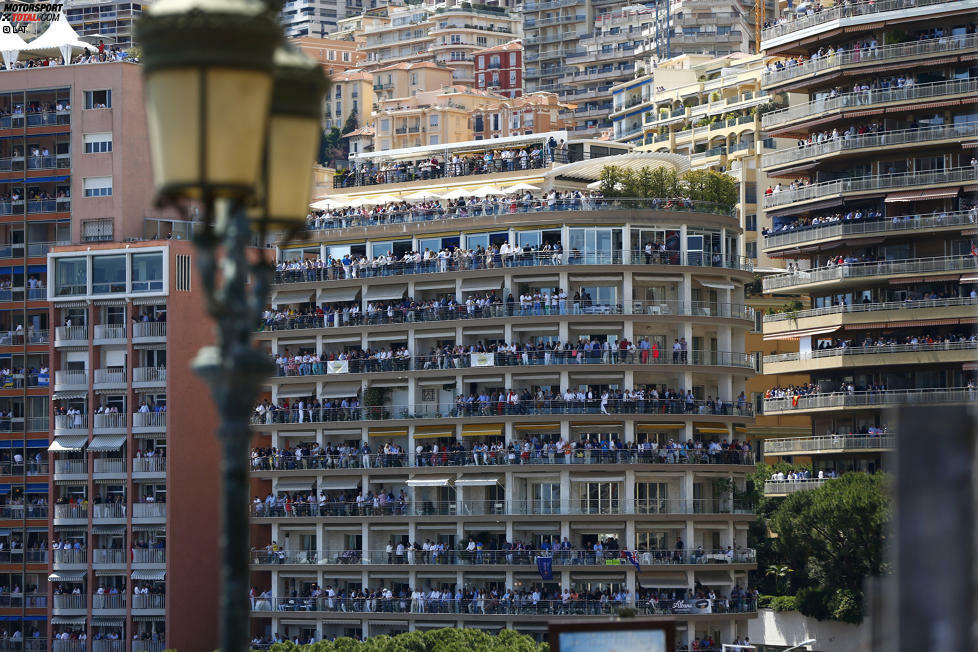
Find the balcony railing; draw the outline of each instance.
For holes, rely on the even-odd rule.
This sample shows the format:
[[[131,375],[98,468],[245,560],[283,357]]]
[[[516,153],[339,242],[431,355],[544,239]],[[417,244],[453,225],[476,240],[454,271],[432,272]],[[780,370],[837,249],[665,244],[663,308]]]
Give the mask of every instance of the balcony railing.
[[[787,246],[818,240],[849,235],[855,235],[937,229],[978,223],[978,217],[972,211],[955,211],[916,215],[908,215],[846,221],[841,221],[797,228],[764,235],[764,249]]]
[[[79,595],[70,594],[66,595],[53,595],[54,600],[53,604],[55,612],[62,610],[87,610],[88,600],[88,595]]]
[[[133,384],[148,385],[164,385],[166,382],[166,367],[138,367],[133,369]]]
[[[541,600],[534,602],[525,599],[488,601],[480,608],[471,600],[440,599],[435,601],[426,601],[423,609],[408,597],[396,597],[389,599],[299,597],[287,598],[255,599],[251,610],[259,612],[312,612],[344,614],[349,613],[376,613],[380,616],[393,613],[464,614],[468,617],[511,615],[548,617],[557,616],[599,616],[603,618],[616,614],[623,605],[614,600],[603,602],[599,600],[583,599],[565,602],[558,600]],[[710,613],[718,614],[756,613],[756,603],[750,598],[736,599],[715,599],[710,606]],[[642,615],[673,615],[673,601],[669,600],[641,601],[638,611]]]
[[[138,429],[141,431],[158,431],[165,430],[166,426],[166,412],[137,412],[132,415],[134,433]]]
[[[46,652],[49,650],[48,645],[48,639],[44,638],[28,638],[21,640],[0,640],[0,652]],[[53,640],[51,649],[57,652],[83,652],[85,651],[81,648],[62,647],[57,644],[61,643],[85,643],[82,641],[67,641]]]
[[[60,326],[55,328],[55,345],[59,346],[88,344],[88,334],[87,327],[83,325],[77,326]]]
[[[585,566],[610,567],[631,566],[631,560],[616,551],[597,552],[585,549],[544,551],[522,550],[486,550],[470,551],[453,549],[434,553],[418,550],[404,550],[402,554],[380,550],[363,551],[353,550],[302,551],[288,550],[270,553],[263,550],[252,550],[251,563],[255,565],[276,565],[287,564],[310,565],[414,565],[427,566],[518,565],[535,567],[537,554],[550,557],[554,566]],[[643,566],[670,566],[680,564],[698,565],[709,564],[756,564],[755,550],[741,548],[737,550],[659,550],[634,552],[635,559]]]
[[[630,515],[685,514],[752,514],[752,506],[725,498],[710,499],[655,499],[630,501],[622,500],[592,500],[582,499],[565,501],[477,500],[453,501],[438,501],[426,500],[390,502],[377,509],[352,502],[334,502],[318,505],[299,501],[287,504],[280,501],[270,505],[252,506],[253,518],[293,518],[346,517],[434,516],[523,515]]]
[[[852,346],[813,350],[805,353],[796,352],[768,356],[764,357],[764,364],[773,363],[862,355],[873,356],[904,353],[929,353],[947,351],[959,351],[978,350],[978,342],[962,341],[964,342],[942,342],[930,344],[926,343],[899,345],[893,344],[878,346]]]
[[[53,550],[53,562],[56,567],[60,565],[87,565],[88,558],[87,551],[81,549],[77,550],[71,549],[60,549],[58,550]]]
[[[166,551],[162,549],[142,549],[134,548],[132,551],[133,558],[132,559],[133,563],[146,564],[166,564]]]
[[[87,652],[86,641],[78,640],[62,640],[56,639],[51,641],[52,647],[52,652]],[[16,648],[19,652],[20,648]]]
[[[94,430],[97,435],[100,430],[125,430],[127,426],[127,415],[124,413],[103,413],[94,415]]]
[[[62,475],[69,474],[82,475],[87,474],[87,465],[85,460],[54,460],[54,471],[55,475]]]
[[[133,326],[133,338],[134,342],[144,339],[166,338],[166,322],[136,322]]]
[[[811,309],[790,313],[785,312],[768,315],[764,315],[763,320],[766,323],[807,318],[833,314],[871,312],[897,310],[924,310],[963,306],[978,306],[978,298],[962,297],[955,298],[900,301],[846,305],[837,305]]]
[[[88,515],[88,509],[81,505],[63,504],[56,504],[55,506],[54,515],[55,519],[87,519]]]
[[[88,372],[85,370],[55,370],[55,389],[62,388],[76,388],[87,389],[88,385]]]
[[[163,652],[167,647],[164,641],[154,641],[134,640],[132,643],[132,652]]]
[[[842,135],[824,142],[800,147],[788,147],[762,156],[762,167],[767,168],[783,165],[806,159],[814,158],[818,159],[834,153],[880,148],[917,143],[932,143],[936,141],[952,139],[966,139],[978,136],[978,122],[958,125],[942,125],[846,136]]]
[[[524,457],[515,453],[511,458],[507,451],[456,450],[414,454],[400,453],[350,454],[344,453],[310,455],[299,459],[278,455],[252,457],[252,471],[315,471],[339,469],[372,468],[442,467],[557,464],[562,465],[623,464],[722,464],[751,465],[755,464],[753,452],[732,449],[710,451],[706,442],[703,447],[689,450],[684,449],[658,448],[654,450],[641,447],[637,449],[607,450],[596,448],[567,449],[563,452],[549,451],[534,451]]]
[[[98,640],[92,640],[92,652],[126,652],[127,649],[125,640],[116,640],[100,639]],[[103,608],[110,609],[125,610],[125,602],[123,598],[121,606],[108,606]],[[110,598],[122,598],[125,596],[96,596],[93,596],[93,609],[98,608],[94,606],[95,602],[99,597]],[[115,604],[119,601],[114,601],[110,604]]]
[[[800,64],[773,71],[763,73],[762,82],[764,86],[779,84],[800,77],[820,73],[827,70],[864,64],[874,66],[898,59],[912,59],[911,63],[916,63],[916,59],[925,55],[951,52],[978,47],[978,34],[952,36],[880,46],[876,48],[849,49],[841,54],[835,54],[805,61]]]
[[[895,444],[895,436],[891,434],[882,435],[866,434],[838,434],[823,436],[779,438],[763,440],[764,455],[786,455],[819,452],[844,452],[866,450],[893,449]]]
[[[948,10],[954,10],[959,0],[865,0],[861,2],[838,3],[831,7],[822,9],[812,14],[800,14],[791,10],[784,14],[791,19],[764,29],[761,33],[762,42],[799,31],[823,25],[830,22],[848,19],[926,7],[934,7],[932,11],[934,15],[943,10],[936,5],[946,5]],[[885,16],[879,16],[877,20],[884,20]]]
[[[762,127],[767,129],[800,119],[807,119],[815,115],[821,115],[829,112],[868,106],[963,94],[974,94],[978,88],[978,78],[945,81],[916,84],[897,88],[879,89],[839,94],[835,96],[826,96],[801,104],[793,105],[787,108],[766,113],[762,117]]]
[[[805,480],[765,481],[764,486],[764,495],[785,495],[808,490],[815,489],[824,485],[829,480],[821,479],[809,479]]]
[[[159,594],[132,595],[132,608],[134,611],[139,610],[161,610],[165,609],[165,595]]]
[[[126,594],[96,594],[92,596],[92,609],[95,610],[103,609],[108,610],[122,610],[126,609]]]
[[[962,387],[960,388],[939,388],[846,392],[826,393],[795,397],[764,399],[764,413],[771,413],[787,411],[800,411],[824,408],[891,406],[898,405],[922,405],[944,403],[965,403],[974,402],[978,396],[976,388]]]
[[[132,467],[133,473],[166,473],[166,457],[141,457],[132,459]]]
[[[847,263],[769,276],[763,279],[763,287],[764,291],[809,284],[853,278],[867,278],[879,276],[888,276],[905,274],[978,270],[978,257],[968,255],[928,258],[918,258],[901,260]]]
[[[126,565],[126,551],[121,549],[95,549],[93,552],[93,564],[114,565]]]
[[[72,415],[55,415],[55,434],[63,433],[67,431],[75,431],[76,434],[84,434],[88,428],[88,415],[80,414]]]
[[[868,192],[891,189],[902,189],[939,184],[946,185],[978,181],[978,166],[931,171],[909,172],[845,178],[808,185],[793,189],[784,190],[764,197],[764,208],[770,208],[850,193]]]
[[[94,340],[124,340],[126,337],[126,327],[124,324],[120,325],[108,325],[100,324],[94,326]]]
[[[126,473],[126,460],[123,458],[95,458],[93,461],[93,469],[94,473],[101,473],[122,474]]]
[[[18,504],[9,504],[0,506],[0,518],[7,519],[21,520],[25,518],[32,519],[47,519],[49,515],[49,510],[47,505],[38,505],[30,504],[26,505]]]
[[[496,319],[518,316],[539,316],[534,309],[527,315],[517,306],[510,306],[501,302],[481,307],[477,306],[470,312],[466,305],[409,309],[401,307],[392,308],[392,314],[388,315],[386,310],[376,310],[373,314],[332,312],[321,315],[286,315],[271,317],[261,326],[260,331],[278,331],[316,328],[355,327],[370,325],[408,324],[446,321]],[[560,315],[596,315],[621,314],[675,315],[741,319],[754,322],[754,308],[738,304],[706,302],[693,302],[687,303],[670,300],[658,301],[634,301],[626,305],[575,306],[573,301],[561,307],[541,307],[541,316]]]
[[[127,374],[125,368],[96,368],[94,375],[94,385],[96,388],[100,386],[124,386],[127,382]]]
[[[513,405],[495,401],[458,405],[393,405],[353,407],[349,408],[337,407],[310,409],[301,414],[297,410],[276,408],[262,416],[256,415],[253,419],[253,424],[273,424],[373,420],[397,420],[471,418],[475,417],[496,418],[507,416],[536,416],[565,414],[664,415],[674,415],[681,414],[750,417],[754,414],[749,402],[739,405],[734,405],[725,399],[722,408],[718,409],[707,401],[695,401],[687,402],[678,398],[632,401],[608,401],[602,410],[601,400],[586,401],[532,400]]]
[[[126,519],[126,506],[121,503],[97,503],[92,505],[93,519]]]
[[[132,512],[133,518],[165,518],[166,514],[166,503],[134,503]]]

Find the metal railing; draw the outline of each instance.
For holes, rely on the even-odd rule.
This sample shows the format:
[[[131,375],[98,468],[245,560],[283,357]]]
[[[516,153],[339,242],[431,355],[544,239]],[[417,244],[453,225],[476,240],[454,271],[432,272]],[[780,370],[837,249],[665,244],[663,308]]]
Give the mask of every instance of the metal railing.
[[[0,346],[4,346],[21,345],[25,344],[25,334],[23,331],[11,330],[13,331],[0,332]],[[50,343],[49,330],[35,330],[31,329],[26,334],[26,344],[33,345]]]
[[[87,465],[85,460],[81,459],[73,460],[54,460],[54,471],[55,475],[68,474],[87,474]]]
[[[827,70],[862,64],[874,66],[893,60],[906,58],[915,59],[923,55],[950,52],[978,47],[978,34],[969,34],[927,39],[927,40],[879,46],[874,48],[849,49],[840,54],[824,55],[818,58],[810,58],[804,62],[786,67],[781,70],[765,71],[762,76],[762,85],[767,86],[782,83],[803,76],[823,72]]]
[[[847,392],[836,392],[793,397],[764,399],[764,413],[825,408],[902,405],[925,405],[931,403],[963,403],[974,402],[978,397],[978,389],[963,387],[961,388],[938,388]]]
[[[764,455],[791,454],[816,452],[821,451],[854,451],[872,449],[893,449],[895,444],[895,436],[891,434],[880,435],[866,434],[836,434],[834,435],[767,439],[763,441]]]
[[[858,355],[880,355],[905,353],[978,350],[978,342],[970,341],[948,342],[909,344],[888,344],[876,346],[856,346],[836,347],[812,350],[804,353],[797,352],[773,355],[764,357],[764,364]]]
[[[824,485],[827,480],[823,479],[809,479],[805,480],[764,481],[764,491],[765,495],[777,495],[788,494],[815,489]]]
[[[93,473],[113,473],[117,474],[126,472],[126,462],[125,458],[100,458],[96,457],[93,461]]]
[[[126,642],[122,640],[98,639],[100,640],[92,640],[92,652],[126,652]],[[118,598],[123,596],[101,596],[93,595],[93,610],[98,608],[94,606],[99,597],[112,598]],[[108,606],[103,608],[125,610],[125,603],[123,598],[121,606]]]
[[[166,322],[135,322],[133,325],[133,336],[134,340],[140,338],[155,338],[166,337]]]
[[[121,549],[93,549],[93,564],[118,565],[126,565],[126,551]]]
[[[845,313],[878,312],[896,310],[938,309],[962,306],[978,306],[978,298],[961,297],[954,298],[915,300],[868,303],[858,303],[850,305],[836,305],[791,312],[782,312],[763,316],[763,321],[767,323],[790,320],[795,321],[799,319]]]
[[[94,326],[94,339],[98,340],[115,339],[126,339],[126,328],[125,324],[117,325],[108,325],[100,324]]]
[[[48,639],[43,638],[28,638],[21,640],[0,640],[0,652],[48,652]],[[84,643],[80,641],[70,641],[53,640],[51,649],[56,652],[84,652],[80,647],[75,649],[68,647],[59,646],[58,643]]]
[[[133,563],[148,564],[165,564],[166,560],[166,551],[162,549],[146,549],[134,548],[132,551],[132,559]]]
[[[374,597],[368,598],[328,598],[324,597],[270,598],[255,598],[252,605],[252,611],[351,613],[376,613],[380,615],[391,613],[464,614],[471,616],[492,615],[549,616],[607,616],[616,614],[620,608],[627,605],[614,600],[606,601],[589,599],[567,600],[542,600],[533,601],[529,598],[501,599],[490,598],[477,601],[471,598],[459,600],[448,598],[434,600],[414,601],[407,595],[388,599]],[[751,598],[738,599],[717,599],[711,601],[710,613],[756,613],[756,604]],[[659,615],[672,614],[673,603],[679,601],[661,600],[654,602],[643,600],[638,611],[645,615]]]
[[[82,414],[76,414],[74,415],[55,415],[55,431],[64,430],[72,430],[79,431],[79,435],[88,430],[88,415]]]
[[[141,457],[132,459],[132,469],[133,473],[162,473],[166,472],[166,457]]]
[[[98,385],[102,384],[107,385],[125,385],[127,382],[127,370],[124,368],[96,368],[94,374],[94,384]]]
[[[55,339],[56,345],[63,345],[69,342],[88,342],[88,335],[87,326],[81,325],[77,326],[60,326],[55,328]]]
[[[132,511],[133,518],[164,518],[166,515],[166,503],[134,503]]]
[[[461,450],[415,453],[382,453],[358,454],[354,452],[308,455],[301,458],[276,454],[252,457],[252,471],[314,471],[335,469],[482,466],[556,464],[560,465],[621,464],[734,464],[753,465],[755,461],[753,451],[731,450],[708,451],[708,443],[700,448],[617,449],[606,441],[594,448],[566,448],[560,452],[552,449],[528,451],[524,454],[519,451]]]
[[[77,386],[87,388],[88,384],[88,374],[87,370],[55,370],[55,387]]]
[[[861,2],[837,2],[833,7],[819,9],[816,13],[800,15],[795,12],[786,12],[786,16],[796,16],[786,22],[770,26],[762,30],[761,35],[762,42],[802,30],[823,25],[830,22],[850,18],[879,14],[928,6],[947,5],[950,10],[957,4],[957,0],[865,0]],[[939,9],[935,8],[933,13],[939,13]]]
[[[126,595],[121,594],[96,594],[92,595],[92,610],[103,609],[125,610],[126,606]],[[111,642],[122,642],[120,641],[108,641]]]
[[[346,550],[317,551],[284,550],[276,552],[252,550],[251,563],[255,565],[403,565],[536,565],[535,556],[551,557],[553,565],[586,566],[631,566],[631,561],[619,551],[596,552],[592,550],[491,550],[487,549],[430,551],[407,549],[401,551],[371,550]],[[756,554],[753,549],[723,550],[678,550],[633,551],[634,558],[643,566],[690,564],[705,564],[756,563]]]
[[[886,103],[901,102],[959,94],[973,94],[978,88],[978,78],[971,78],[909,85],[896,88],[878,89],[829,95],[804,103],[765,113],[762,117],[762,127],[768,129],[789,122],[842,109],[852,109]]]
[[[127,423],[127,415],[124,413],[102,413],[94,415],[94,430],[106,429],[125,430]]]
[[[164,652],[166,645],[164,641],[154,641],[134,640],[132,643],[132,652]]]
[[[53,555],[53,562],[55,566],[62,565],[81,564],[86,565],[88,560],[87,551],[83,549],[60,549],[52,551]]]
[[[672,415],[681,414],[750,417],[753,413],[750,403],[735,405],[725,399],[722,408],[718,409],[707,401],[687,401],[677,399],[647,399],[635,401],[608,401],[602,410],[601,400],[581,401],[547,400],[529,400],[514,404],[497,401],[467,403],[462,405],[396,405],[316,408],[303,411],[276,408],[262,416],[256,415],[251,423],[258,425],[291,424],[342,421],[438,419],[483,417],[496,418],[507,416],[532,416],[573,414]]]
[[[161,594],[141,594],[132,596],[132,610],[149,609],[160,610],[165,609],[165,595]]]
[[[55,612],[62,610],[87,610],[88,602],[88,595],[77,595],[73,594],[61,595],[53,595],[53,605]]]
[[[624,351],[617,349],[586,351],[527,351],[515,354],[498,352],[493,354],[465,353],[438,355],[423,355],[385,359],[359,358],[330,362],[292,362],[277,365],[279,377],[311,376],[368,373],[388,373],[410,371],[442,371],[456,369],[496,368],[518,366],[583,365],[629,365],[652,366],[674,365],[687,366],[716,366],[754,369],[753,356],[747,353],[703,350],[673,351],[671,355],[656,348],[655,352],[649,351]]]
[[[978,223],[978,217],[970,211],[953,211],[918,215],[907,215],[883,217],[876,219],[843,220],[811,226],[800,227],[785,231],[765,234],[763,247],[767,249],[809,242],[815,240],[850,235],[898,232],[914,230],[935,229]]]
[[[474,500],[442,501],[421,499],[389,502],[379,507],[353,502],[330,502],[319,505],[298,500],[294,503],[278,501],[271,505],[252,505],[251,515],[255,518],[283,518],[426,516],[505,515],[597,515],[716,514],[752,514],[752,507],[745,503],[727,498],[699,499],[655,499],[628,501],[622,499],[590,500],[582,498],[575,500],[534,501],[514,500]]]
[[[307,228],[311,231],[331,229],[372,226],[388,224],[417,223],[497,215],[501,216],[531,213],[566,212],[589,212],[605,210],[645,210],[689,212],[730,215],[730,210],[715,203],[695,200],[663,199],[597,198],[573,198],[550,201],[546,199],[525,199],[502,200],[495,202],[484,201],[462,207],[427,207],[415,206],[403,209],[397,208],[377,213],[334,216],[326,214],[308,219]]]
[[[572,300],[562,302],[555,306],[548,305],[526,312],[517,304],[509,305],[500,299],[498,303],[471,307],[464,305],[409,308],[391,306],[389,312],[386,307],[370,313],[343,311],[329,312],[322,315],[296,314],[278,316],[266,319],[258,331],[278,331],[317,328],[354,327],[371,325],[411,324],[446,321],[495,319],[524,316],[586,315],[674,315],[741,319],[754,322],[754,308],[738,304],[711,302],[683,302],[672,300],[650,301],[634,301],[621,305],[597,305],[585,306]]]
[[[133,371],[133,383],[142,383],[165,384],[166,380],[166,367],[136,367]]]
[[[978,135],[978,123],[968,123],[957,125],[940,125],[853,135],[849,136],[841,134],[824,142],[780,149],[762,156],[762,167],[767,168],[811,158],[820,158],[837,152],[871,149],[916,143],[928,143],[939,140],[972,138]]]
[[[166,412],[137,412],[132,414],[133,424],[133,428],[150,429],[166,429]]]
[[[927,258],[917,258],[900,260],[847,263],[768,276],[763,279],[763,287],[765,291],[800,285],[851,278],[865,278],[877,276],[887,276],[899,274],[978,270],[978,257],[968,255]]]
[[[97,503],[92,505],[93,517],[94,520],[101,519],[126,519],[126,508],[125,504],[119,503]]]
[[[27,432],[47,432],[49,429],[49,419],[46,417],[25,417],[25,425]]]

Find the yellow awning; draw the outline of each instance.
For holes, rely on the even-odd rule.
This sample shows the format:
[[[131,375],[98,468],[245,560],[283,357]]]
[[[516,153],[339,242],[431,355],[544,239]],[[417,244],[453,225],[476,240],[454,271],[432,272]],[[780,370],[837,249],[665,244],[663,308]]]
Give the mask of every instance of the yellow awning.
[[[449,438],[455,438],[455,433],[452,429],[452,431],[447,431],[424,433],[417,433],[413,436],[415,440],[424,439]]]
[[[622,427],[624,424],[620,421],[606,421],[602,422],[572,422],[570,426],[580,428],[585,427],[603,427],[607,426]]]
[[[503,433],[503,424],[474,424],[472,425],[463,425],[461,433],[462,437],[478,437],[501,436]]]
[[[370,429],[368,432],[368,437],[386,437],[407,436],[407,429]]]
[[[695,427],[696,432],[710,434],[729,434],[729,430],[725,428],[709,427]]]
[[[746,427],[738,426],[733,429],[737,432],[747,432],[747,428]]]
[[[522,431],[524,430],[531,431],[549,429],[560,429],[560,423],[539,423],[537,424],[516,424],[514,429]]]
[[[454,435],[455,427],[446,425],[435,425],[433,426],[417,426],[415,429],[415,435],[429,433],[443,433],[447,432],[451,435]]]
[[[641,423],[637,425],[638,430],[643,431],[672,430],[684,429],[686,424],[676,423],[669,423],[657,424]]]

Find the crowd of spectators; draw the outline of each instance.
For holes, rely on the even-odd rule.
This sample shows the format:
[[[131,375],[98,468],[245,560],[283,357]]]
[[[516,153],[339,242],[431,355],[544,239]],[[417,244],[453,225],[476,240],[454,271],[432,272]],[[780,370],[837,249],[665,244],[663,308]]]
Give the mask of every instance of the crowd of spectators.
[[[138,63],[139,59],[130,52],[125,50],[116,45],[107,46],[100,40],[95,52],[86,52],[71,58],[69,65],[90,64],[125,61]],[[33,56],[15,62],[12,69],[18,69],[64,66],[64,60],[60,55],[55,57]]]
[[[883,335],[875,337],[867,335],[860,340],[832,338],[820,340],[817,347],[819,351],[827,350],[853,348],[881,348],[901,346],[924,347],[937,347],[950,344],[978,343],[978,335],[972,333],[916,334],[910,334],[899,337],[891,335]]]

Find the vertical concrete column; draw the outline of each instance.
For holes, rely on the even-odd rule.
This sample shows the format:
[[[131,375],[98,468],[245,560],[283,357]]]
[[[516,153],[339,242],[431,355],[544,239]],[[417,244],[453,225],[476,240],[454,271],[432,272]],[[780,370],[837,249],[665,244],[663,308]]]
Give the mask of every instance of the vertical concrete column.
[[[624,314],[628,315],[632,314],[633,296],[633,280],[631,271],[625,271],[623,275],[623,283],[621,300]],[[626,330],[630,330],[631,326],[630,322],[626,322],[625,326]],[[630,251],[626,246],[626,255]]]
[[[560,514],[567,514],[569,511],[571,500],[571,493],[570,470],[562,470],[560,473]]]

